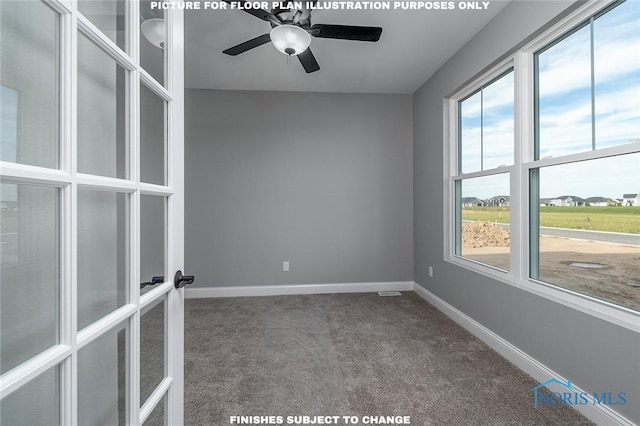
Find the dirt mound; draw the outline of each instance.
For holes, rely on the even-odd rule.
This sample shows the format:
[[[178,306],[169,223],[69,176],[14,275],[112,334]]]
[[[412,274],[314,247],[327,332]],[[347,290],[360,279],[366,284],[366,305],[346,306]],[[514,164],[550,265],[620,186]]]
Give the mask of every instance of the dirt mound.
[[[492,222],[480,221],[463,223],[462,228],[462,233],[463,247],[468,248],[491,247],[508,247],[510,244],[510,234],[508,230]]]

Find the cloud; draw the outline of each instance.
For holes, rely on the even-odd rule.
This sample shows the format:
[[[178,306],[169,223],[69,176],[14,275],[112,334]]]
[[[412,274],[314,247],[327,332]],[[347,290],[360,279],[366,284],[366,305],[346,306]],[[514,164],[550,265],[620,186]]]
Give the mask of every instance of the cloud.
[[[514,85],[514,74],[512,70],[511,72],[485,87],[480,91],[462,102],[461,111],[462,116],[469,118],[480,117],[482,112],[484,115],[491,114],[493,109],[499,109],[503,107],[513,107],[515,86]]]
[[[637,3],[628,1],[594,21],[594,54],[595,76],[597,81],[604,81],[611,80],[628,73],[640,71],[640,56],[636,53],[640,51],[640,8]],[[589,25],[587,25],[539,55],[540,85],[540,96],[561,95],[586,86],[590,86],[591,72],[590,41],[591,37]]]
[[[485,115],[490,114],[493,109],[500,109],[503,107],[513,107],[514,101],[514,73],[512,71],[483,89],[483,106]]]
[[[540,191],[542,199],[564,195],[576,195],[583,198],[598,196],[614,198],[622,198],[623,193],[635,193],[640,192],[640,153],[626,155],[548,167],[540,169]]]
[[[514,123],[513,119],[506,119],[485,127],[484,132],[484,159],[483,164],[485,170],[495,168],[504,165],[512,165],[514,162]]]
[[[590,86],[591,76],[590,41],[589,28],[585,27],[538,55],[539,93],[541,97],[547,97],[572,91],[586,86]]]
[[[510,72],[463,102],[461,106],[462,128],[462,164],[463,172],[470,172],[489,169],[513,164],[514,136],[514,87],[513,72]]]
[[[481,166],[481,143],[480,128],[476,127],[471,129],[463,130],[463,136],[461,146],[461,154],[462,159],[461,164],[461,168],[462,172],[467,173],[480,170]]]
[[[480,117],[481,113],[482,97],[481,92],[477,92],[477,93],[466,99],[461,103],[460,108],[460,112],[463,119],[471,119],[475,118]]]
[[[637,82],[632,86],[624,86],[611,90],[597,94],[595,106],[596,116],[596,147],[603,147],[629,143],[629,141],[640,138],[640,77]]]
[[[592,148],[591,107],[590,99],[587,100],[577,96],[570,102],[571,96],[566,96],[565,101],[541,102],[540,129],[540,140],[541,158],[551,155],[558,156],[589,150]],[[629,143],[630,140],[640,138],[640,77],[637,82],[631,82],[630,87],[623,82],[611,85],[602,90],[597,90],[595,102],[596,110],[596,148],[600,148]]]
[[[486,199],[498,195],[510,195],[510,188],[509,173],[503,173],[501,174],[462,180],[462,197],[476,197],[480,199]]]

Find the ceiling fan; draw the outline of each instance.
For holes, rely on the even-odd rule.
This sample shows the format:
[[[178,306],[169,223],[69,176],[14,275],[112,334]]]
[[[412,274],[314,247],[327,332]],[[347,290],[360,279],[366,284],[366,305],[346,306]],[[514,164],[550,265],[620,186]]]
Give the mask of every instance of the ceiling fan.
[[[270,32],[237,45],[223,51],[227,55],[235,56],[267,43],[271,41],[276,48],[282,53],[289,56],[297,56],[301,64],[307,73],[318,71],[320,67],[309,47],[312,37],[347,40],[377,42],[380,38],[383,29],[379,27],[351,26],[343,25],[311,24],[311,9],[292,9],[278,8],[272,9],[268,12],[263,9],[242,8],[244,11],[264,21],[269,22],[272,28]],[[224,0],[229,4],[234,0]]]

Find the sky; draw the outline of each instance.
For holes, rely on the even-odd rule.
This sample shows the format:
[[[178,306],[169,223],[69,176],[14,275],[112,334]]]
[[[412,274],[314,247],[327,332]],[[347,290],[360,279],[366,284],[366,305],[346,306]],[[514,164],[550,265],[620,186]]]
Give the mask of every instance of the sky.
[[[640,138],[640,1],[630,0],[595,20],[593,26],[595,117],[595,149],[627,144]],[[591,96],[591,27],[588,25],[539,54],[540,110],[540,158],[555,157],[592,150],[593,138]],[[462,124],[462,171],[466,173],[513,164],[513,72],[463,102],[461,106]],[[623,193],[640,193],[640,153],[624,156],[544,168],[540,171],[541,197],[548,198],[563,195],[575,195],[585,198],[596,196],[622,198]],[[509,194],[509,184],[507,175],[474,179],[463,182],[463,197],[470,196],[481,198]],[[481,161],[481,130],[483,139]]]

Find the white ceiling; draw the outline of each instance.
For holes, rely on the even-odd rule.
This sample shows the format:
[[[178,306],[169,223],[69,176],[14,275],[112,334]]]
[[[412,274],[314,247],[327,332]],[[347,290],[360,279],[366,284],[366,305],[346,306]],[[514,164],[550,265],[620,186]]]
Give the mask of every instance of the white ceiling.
[[[223,54],[223,50],[270,31],[271,27],[268,23],[239,10],[207,11],[187,11],[186,16],[186,66],[186,87],[207,89],[369,93],[413,93],[442,65],[505,7],[508,1],[493,0],[487,10],[464,10],[418,11],[396,10],[374,11],[318,10],[312,12],[312,23],[375,26],[383,27],[381,39],[376,43],[314,38],[311,48],[321,68],[318,72],[306,74],[296,57],[288,65],[286,56],[280,53],[269,43],[234,57]]]

